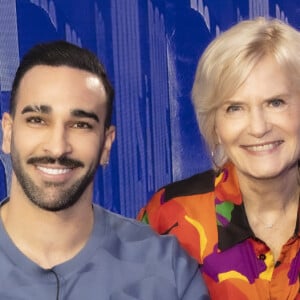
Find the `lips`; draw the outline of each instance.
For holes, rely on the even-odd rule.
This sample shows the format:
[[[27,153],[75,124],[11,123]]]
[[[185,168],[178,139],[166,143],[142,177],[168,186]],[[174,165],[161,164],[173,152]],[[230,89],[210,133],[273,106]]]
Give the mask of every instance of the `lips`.
[[[247,146],[243,145],[242,148],[244,148],[248,150],[249,151],[255,152],[259,152],[270,151],[276,148],[281,144],[284,142],[281,140],[278,141],[272,142],[260,144],[254,145],[249,145]]]
[[[37,166],[37,170],[38,169],[44,173],[45,173],[49,175],[60,175],[65,174],[71,171],[73,169],[65,168],[50,168],[39,166]]]

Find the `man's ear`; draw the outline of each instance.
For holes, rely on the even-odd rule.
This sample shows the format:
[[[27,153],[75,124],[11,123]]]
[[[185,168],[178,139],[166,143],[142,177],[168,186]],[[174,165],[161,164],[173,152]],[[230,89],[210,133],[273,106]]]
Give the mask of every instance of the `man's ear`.
[[[2,120],[3,142],[2,140],[2,149],[4,153],[9,154],[11,150],[11,145],[12,131],[13,121],[11,116],[9,113],[5,112],[3,115]]]
[[[104,145],[100,159],[100,165],[104,166],[108,164],[110,155],[110,151],[113,143],[115,139],[115,133],[116,131],[115,126],[110,126],[105,132],[105,136]]]

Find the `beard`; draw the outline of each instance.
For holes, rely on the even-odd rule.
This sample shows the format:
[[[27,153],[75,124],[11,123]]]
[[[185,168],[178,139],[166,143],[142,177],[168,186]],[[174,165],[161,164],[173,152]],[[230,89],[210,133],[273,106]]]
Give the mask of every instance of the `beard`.
[[[98,167],[99,160],[102,150],[102,146],[99,152],[97,159],[91,164],[86,173],[69,186],[67,187],[62,183],[44,182],[43,186],[38,186],[26,172],[24,167],[22,165],[20,155],[12,141],[11,151],[12,168],[20,185],[28,199],[35,205],[44,210],[49,211],[56,212],[64,210],[72,206],[77,203],[86,189],[92,182]],[[83,168],[84,164],[80,161],[63,156],[56,158],[45,156],[43,157],[33,157],[27,160],[27,164],[43,163],[44,165],[57,163],[62,166],[69,168]]]

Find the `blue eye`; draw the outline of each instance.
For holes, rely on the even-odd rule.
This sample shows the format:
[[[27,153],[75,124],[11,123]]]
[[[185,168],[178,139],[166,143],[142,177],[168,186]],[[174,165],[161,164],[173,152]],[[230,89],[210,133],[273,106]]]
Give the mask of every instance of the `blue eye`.
[[[268,101],[268,104],[273,107],[279,107],[285,104],[285,102],[281,99],[272,99]]]
[[[242,110],[242,107],[239,105],[230,105],[226,108],[226,112],[229,113],[231,113],[236,112]]]

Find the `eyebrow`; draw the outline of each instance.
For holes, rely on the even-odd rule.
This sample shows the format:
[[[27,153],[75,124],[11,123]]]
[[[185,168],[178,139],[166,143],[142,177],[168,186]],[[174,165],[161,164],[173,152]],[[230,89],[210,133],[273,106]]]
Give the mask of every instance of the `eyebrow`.
[[[270,101],[276,99],[281,99],[286,100],[291,97],[289,93],[287,92],[285,93],[275,94],[265,98],[261,99],[263,101]],[[235,98],[226,100],[220,104],[220,107],[231,105],[241,105],[248,104],[248,101],[242,101],[238,99],[233,99]]]
[[[29,106],[25,106],[21,112],[23,114],[31,112],[34,112],[48,114],[52,112],[52,108],[50,106],[44,105],[27,105]],[[93,119],[97,122],[99,123],[99,119],[97,115],[95,113],[86,111],[81,109],[73,109],[75,110],[71,110],[71,115],[75,117],[84,118],[89,118]]]
[[[72,110],[71,113],[73,116],[83,118],[90,118],[95,120],[95,121],[99,123],[99,119],[97,115],[94,113],[86,111],[79,109],[74,109],[76,110]]]
[[[49,114],[52,110],[50,106],[42,105],[27,105],[29,106],[25,106],[21,112],[23,114],[30,112],[37,112],[42,113]]]

